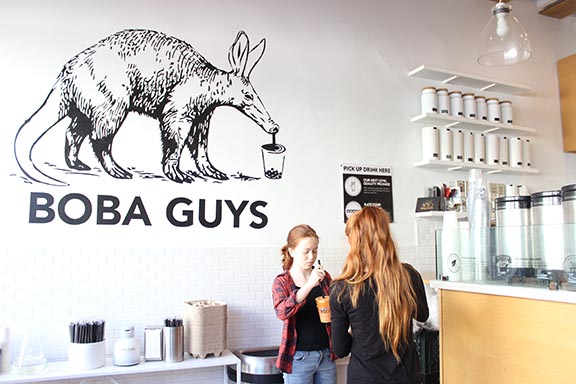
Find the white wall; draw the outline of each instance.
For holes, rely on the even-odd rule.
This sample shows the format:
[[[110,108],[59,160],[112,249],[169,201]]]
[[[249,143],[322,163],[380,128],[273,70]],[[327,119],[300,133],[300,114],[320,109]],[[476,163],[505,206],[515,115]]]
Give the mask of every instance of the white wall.
[[[528,185],[533,191],[556,188],[576,181],[576,156],[562,152],[561,126],[555,60],[576,52],[573,23],[539,16],[529,1],[512,1],[514,12],[528,31],[535,55],[528,61],[509,68],[485,68],[475,63],[477,39],[490,14],[488,1],[454,0],[395,2],[372,0],[313,1],[154,1],[92,2],[27,0],[2,4],[0,13],[2,129],[0,139],[3,215],[0,272],[0,322],[13,326],[16,339],[29,319],[42,335],[46,353],[50,359],[66,358],[66,324],[89,315],[106,318],[110,341],[121,323],[133,323],[141,339],[144,326],[160,322],[163,317],[180,313],[184,300],[215,298],[229,303],[229,348],[279,344],[281,322],[275,318],[271,304],[270,284],[280,270],[278,250],[291,226],[305,221],[315,227],[321,236],[320,257],[331,273],[336,276],[346,254],[342,217],[341,163],[388,165],[393,169],[394,231],[402,258],[424,272],[434,271],[432,223],[413,219],[416,198],[424,194],[428,185],[465,178],[466,174],[412,168],[420,156],[419,127],[409,122],[419,111],[419,90],[430,82],[407,77],[408,70],[424,64],[530,86],[533,92],[512,98],[519,125],[537,129],[532,157],[539,176],[490,175],[490,180]],[[238,30],[244,29],[254,42],[266,37],[267,51],[250,79],[280,128],[279,140],[287,147],[285,174],[281,180],[231,181],[223,183],[200,182],[182,185],[156,180],[119,181],[104,174],[96,178],[69,174],[70,187],[51,187],[23,182],[12,154],[15,131],[44,100],[63,64],[78,52],[111,33],[127,28],[150,28],[188,41],[217,67],[227,68],[227,51]],[[136,195],[142,198],[154,224],[147,228],[137,221],[126,226],[98,226],[94,218],[78,227],[62,223],[28,224],[30,192],[48,192],[58,199],[69,193],[82,193],[94,202],[97,195],[118,195],[125,211]],[[215,114],[210,131],[211,159],[222,170],[261,176],[260,146],[270,138],[239,112],[223,108]],[[244,220],[240,228],[232,228],[229,216],[219,228],[174,228],[163,217],[167,201],[182,196],[214,204],[215,199],[266,201],[267,227],[255,231]],[[130,116],[117,137],[114,150],[121,163],[161,174],[157,122],[144,117]],[[197,382],[212,382],[222,374],[217,370],[126,378],[126,382],[175,382],[189,377]],[[55,127],[43,140],[51,144],[48,161],[65,169],[62,155],[64,127]],[[99,166],[87,147],[82,158],[92,166]]]

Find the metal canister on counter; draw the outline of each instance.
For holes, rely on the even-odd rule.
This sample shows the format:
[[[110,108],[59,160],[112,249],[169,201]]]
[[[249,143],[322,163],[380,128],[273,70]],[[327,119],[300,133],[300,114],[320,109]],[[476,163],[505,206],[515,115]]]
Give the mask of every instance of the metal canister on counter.
[[[531,277],[534,275],[533,268],[533,262],[531,232],[531,196],[522,196],[514,195],[512,196],[499,197],[495,199],[496,209],[496,226],[495,230],[496,246],[496,272],[499,277]]]
[[[568,276],[568,283],[576,283],[576,184],[569,184],[571,185],[566,185],[561,188],[564,225],[564,251],[565,257],[563,265],[564,269]]]
[[[560,190],[551,190],[531,194],[532,207],[531,211],[532,229],[532,243],[534,263],[535,268],[539,270],[537,277],[544,279],[550,278],[557,279],[563,269],[564,255],[563,225],[564,219]]]

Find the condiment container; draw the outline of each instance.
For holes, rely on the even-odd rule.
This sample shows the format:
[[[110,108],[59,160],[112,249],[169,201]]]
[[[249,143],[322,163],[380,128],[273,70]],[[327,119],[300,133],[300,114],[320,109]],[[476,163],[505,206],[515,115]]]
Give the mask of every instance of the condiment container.
[[[477,120],[488,120],[488,112],[486,99],[484,96],[478,95],[476,96],[475,96]]]
[[[462,130],[452,129],[453,135],[453,160],[461,162],[464,161],[464,134]]]
[[[438,102],[438,109],[440,114],[449,115],[450,113],[450,99],[448,95],[448,89],[446,88],[437,88],[436,91]]]
[[[474,163],[474,142],[475,138],[474,136],[474,132],[468,131],[463,131],[464,139],[464,161],[467,163]]]
[[[512,105],[511,101],[506,100],[504,101],[500,101],[500,105],[501,119],[502,122],[508,124],[512,124],[513,122],[513,114]]]
[[[124,326],[120,332],[120,338],[115,341],[113,353],[113,364],[119,366],[130,366],[140,364],[140,346],[138,340],[135,339],[134,334],[134,326]]]
[[[449,93],[450,101],[450,112],[452,116],[464,117],[463,103],[462,92],[458,91],[453,91]]]
[[[421,109],[422,113],[438,113],[438,100],[436,92],[436,87],[428,86],[423,88],[421,92]]]
[[[500,165],[503,166],[508,166],[509,164],[509,146],[508,137],[506,136],[500,136],[499,141],[499,155]]]
[[[452,129],[444,127],[440,129],[440,160],[452,161],[453,157],[453,138]]]
[[[523,145],[521,137],[510,137],[509,140],[509,162],[511,167],[523,167]]]
[[[495,165],[500,166],[499,159],[499,137],[494,134],[486,134],[486,164],[491,165]]]
[[[476,119],[477,113],[477,109],[475,99],[475,97],[473,93],[466,93],[462,95],[463,101],[464,117],[475,119]]]
[[[489,98],[486,100],[487,104],[487,108],[488,120],[494,122],[500,122],[501,120],[501,113],[500,108],[499,99],[495,98]]]
[[[474,162],[476,163],[483,164],[486,162],[485,157],[485,137],[484,133],[479,132],[475,132],[474,135]]]
[[[422,160],[438,160],[440,156],[439,141],[439,133],[437,127],[430,126],[428,127],[422,127]]]

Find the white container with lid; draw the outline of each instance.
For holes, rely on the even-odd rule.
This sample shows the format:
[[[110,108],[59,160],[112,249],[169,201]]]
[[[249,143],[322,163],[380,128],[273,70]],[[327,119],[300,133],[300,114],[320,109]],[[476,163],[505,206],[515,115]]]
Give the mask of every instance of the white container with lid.
[[[119,366],[130,366],[140,364],[140,348],[139,341],[134,336],[134,326],[124,326],[120,332],[120,338],[115,341],[113,353],[113,364]]]
[[[431,86],[422,88],[421,94],[421,113],[438,113],[438,100],[436,92],[436,88]]]
[[[486,99],[484,96],[478,95],[476,97],[475,95],[476,109],[476,116],[478,120],[488,120],[488,112]]]
[[[444,127],[440,131],[440,160],[453,161],[453,138],[452,129]]]
[[[464,139],[464,161],[467,163],[474,163],[474,132],[468,131],[463,131]]]
[[[511,101],[506,100],[504,101],[500,101],[501,122],[508,124],[513,124],[513,114],[512,105]]]
[[[438,160],[440,157],[439,149],[440,145],[439,140],[439,133],[437,127],[430,126],[428,127],[422,127],[422,160]]]
[[[450,113],[450,99],[448,95],[448,89],[446,88],[439,88],[436,90],[438,102],[438,110],[440,114],[449,115]]]
[[[485,141],[485,137],[484,133],[479,132],[475,132],[474,135],[474,162],[480,164],[484,164],[486,163],[485,154],[485,148],[486,146]]]
[[[487,110],[488,116],[488,121],[496,122],[500,122],[501,120],[501,113],[500,108],[499,99],[495,98],[490,98],[486,99],[488,111]]]
[[[500,136],[499,141],[499,155],[500,165],[503,166],[508,166],[509,164],[509,148],[508,137],[506,136]]]
[[[460,162],[464,161],[464,134],[462,130],[452,129],[453,135],[453,161],[457,161]]]
[[[531,167],[531,146],[530,139],[525,137],[522,141],[523,147],[522,146],[523,162],[523,166],[529,168]]]
[[[509,165],[512,167],[523,167],[523,145],[521,137],[510,137],[509,140]]]
[[[476,119],[477,113],[477,109],[476,104],[475,97],[473,93],[466,93],[462,95],[463,101],[464,117],[469,118]]]
[[[462,92],[458,91],[453,91],[449,93],[450,101],[450,112],[452,116],[464,117],[464,107],[463,103]]]
[[[486,134],[486,164],[500,166],[499,157],[499,137],[494,134]]]

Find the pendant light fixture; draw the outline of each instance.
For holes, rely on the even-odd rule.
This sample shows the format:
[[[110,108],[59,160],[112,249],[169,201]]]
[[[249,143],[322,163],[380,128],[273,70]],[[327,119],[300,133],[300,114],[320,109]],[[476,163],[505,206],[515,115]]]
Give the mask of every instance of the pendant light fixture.
[[[477,60],[479,64],[491,66],[510,65],[523,61],[531,57],[531,46],[526,32],[519,22],[511,13],[511,6],[505,3],[500,0],[492,9],[493,15],[485,27],[480,40]]]

